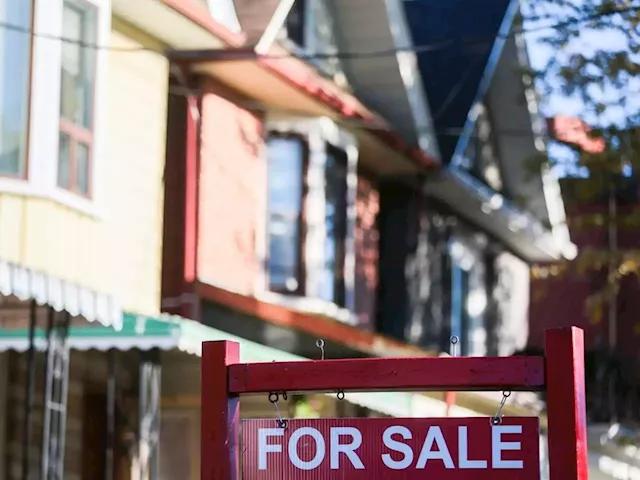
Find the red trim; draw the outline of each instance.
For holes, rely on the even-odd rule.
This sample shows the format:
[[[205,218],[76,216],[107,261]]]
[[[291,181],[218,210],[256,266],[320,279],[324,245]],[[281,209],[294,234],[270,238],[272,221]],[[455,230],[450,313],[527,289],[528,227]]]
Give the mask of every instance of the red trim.
[[[225,43],[233,47],[240,47],[246,44],[246,35],[234,33],[212,18],[210,13],[203,3],[196,0],[160,0],[167,6],[217,37]]]
[[[378,358],[256,363],[229,365],[228,389],[231,394],[253,394],[277,391],[302,391],[329,392],[337,390],[352,391],[364,391],[393,390],[404,391],[481,390],[485,391],[516,390],[536,391],[544,389],[544,357],[518,356],[514,357],[494,357]]]
[[[394,130],[384,130],[379,128],[381,122],[377,119],[376,115],[367,109],[354,97],[342,91],[332,83],[323,79],[309,66],[303,62],[294,58],[284,60],[263,57],[258,60],[259,64],[287,81],[297,88],[326,104],[348,119],[361,120],[364,124],[371,123],[370,131],[393,149],[402,152],[422,167],[434,168],[440,165],[437,159],[426,154],[418,148],[411,148]]]
[[[198,211],[199,195],[198,191],[199,167],[199,121],[197,117],[198,107],[198,100],[193,97],[188,97],[186,105],[186,123],[185,162],[186,166],[185,181],[185,242],[184,280],[186,284],[191,284],[197,280],[197,256],[198,234]]]
[[[258,318],[269,323],[287,328],[292,328],[328,341],[348,346],[365,354],[380,356],[381,350],[391,353],[395,356],[430,356],[432,353],[396,340],[355,327],[340,322],[326,317],[291,310],[285,307],[269,303],[202,283],[196,282],[194,289],[196,294],[201,298],[224,305],[232,309]]]

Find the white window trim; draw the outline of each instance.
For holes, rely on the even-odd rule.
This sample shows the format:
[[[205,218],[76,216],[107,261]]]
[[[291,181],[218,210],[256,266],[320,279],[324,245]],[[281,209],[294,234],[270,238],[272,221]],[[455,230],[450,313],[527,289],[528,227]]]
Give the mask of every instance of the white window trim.
[[[57,182],[60,106],[61,56],[63,42],[46,37],[62,37],[62,24],[63,0],[34,1],[34,31],[40,35],[33,37],[33,46],[28,157],[28,180],[0,178],[0,192],[50,199],[60,204],[93,217],[102,217],[103,193],[102,185],[98,182],[105,164],[106,144],[107,78],[108,49],[97,49],[94,94],[93,154],[90,175],[92,197],[88,199],[59,188]],[[89,2],[97,8],[97,45],[108,45],[111,25],[111,9],[110,0],[83,0]]]
[[[358,149],[358,144],[355,136],[341,128],[333,121],[326,117],[312,119],[306,118],[292,118],[271,120],[266,123],[266,133],[292,133],[300,135],[308,140],[309,158],[307,169],[308,190],[305,207],[307,212],[306,221],[315,226],[306,230],[304,260],[306,264],[313,265],[324,260],[324,241],[326,234],[325,219],[324,171],[326,160],[325,144],[330,144],[345,151],[347,158],[347,230],[346,234],[344,276],[345,284],[345,308],[340,307],[334,303],[318,299],[321,279],[308,272],[305,281],[305,297],[297,297],[269,291],[267,266],[262,262],[262,276],[265,280],[256,293],[256,297],[272,303],[276,303],[302,311],[323,314],[349,324],[357,324],[355,312],[355,239]],[[266,239],[268,226],[265,221],[265,228],[259,234],[264,238],[265,252],[268,247]]]
[[[405,12],[400,0],[384,0],[394,45],[398,50],[396,56],[401,78],[403,82],[417,134],[418,142],[421,149],[439,160],[441,157],[429,108],[427,95],[423,87],[422,76],[418,66],[417,54],[407,49],[413,45]]]

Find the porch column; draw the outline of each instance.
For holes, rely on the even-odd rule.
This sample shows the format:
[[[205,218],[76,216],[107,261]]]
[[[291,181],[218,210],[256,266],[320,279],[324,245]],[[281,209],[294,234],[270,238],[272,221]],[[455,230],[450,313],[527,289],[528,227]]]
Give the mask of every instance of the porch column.
[[[159,350],[155,349],[141,354],[139,382],[139,443],[138,447],[139,457],[139,480],[157,480],[159,476],[159,441],[160,419],[160,401],[161,371]]]
[[[115,480],[115,456],[116,434],[116,406],[117,384],[116,376],[117,366],[116,349],[110,349],[107,353],[107,405],[106,418],[107,424],[106,437],[106,447],[105,456],[106,460],[105,473],[105,480]]]
[[[27,371],[25,399],[25,410],[23,419],[22,446],[22,480],[28,480],[30,473],[30,453],[31,425],[32,415],[34,404],[35,380],[35,333],[37,317],[37,305],[34,299],[30,302],[29,315],[29,331],[28,335],[29,345],[27,355]]]

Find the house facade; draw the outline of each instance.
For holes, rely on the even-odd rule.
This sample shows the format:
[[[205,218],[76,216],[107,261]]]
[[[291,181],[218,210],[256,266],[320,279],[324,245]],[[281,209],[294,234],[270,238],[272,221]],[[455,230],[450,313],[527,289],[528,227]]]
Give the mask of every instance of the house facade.
[[[440,7],[438,2],[371,1],[365,9],[350,0],[258,2],[237,0],[232,4],[246,40],[241,49],[171,52],[178,73],[171,80],[186,95],[172,97],[169,109],[163,267],[163,308],[238,336],[308,358],[319,358],[316,340],[323,339],[328,357],[435,355],[450,351],[450,336],[461,338],[461,355],[510,355],[526,346],[528,334],[529,263],[575,256],[575,249],[564,226],[564,210],[556,179],[544,170],[527,179],[525,160],[544,151],[545,126],[537,118],[536,100],[529,80],[518,70],[526,60],[523,40],[511,30],[518,6],[507,1],[486,12]],[[493,40],[463,52],[464,32],[452,28],[461,13]],[[456,395],[454,405],[485,414],[498,406],[494,396]],[[434,395],[433,413],[448,407],[444,395]],[[453,41],[429,55],[439,36]],[[431,23],[443,23],[436,32]]]
[[[108,355],[83,352],[69,343],[70,330],[89,328],[123,330],[123,310],[146,316],[159,314],[164,170],[169,63],[163,53],[169,39],[156,35],[130,19],[117,1],[53,1],[4,1],[0,4],[2,65],[0,72],[2,88],[2,135],[0,139],[0,363],[0,477],[13,479],[50,478],[100,478],[103,461],[102,439],[108,422],[93,421],[106,416]],[[136,390],[138,358],[122,365],[122,386]],[[218,38],[211,41],[202,45],[220,45]],[[136,405],[124,407],[137,413]]]

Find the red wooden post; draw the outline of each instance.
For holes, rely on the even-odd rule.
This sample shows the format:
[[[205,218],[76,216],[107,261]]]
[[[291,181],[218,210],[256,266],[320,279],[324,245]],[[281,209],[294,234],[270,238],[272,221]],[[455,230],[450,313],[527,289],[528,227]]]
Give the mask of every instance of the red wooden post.
[[[239,460],[238,450],[239,434],[239,396],[228,392],[228,366],[239,362],[239,343],[227,341],[216,342],[203,342],[202,347],[201,372],[201,480],[237,480]]]
[[[547,404],[550,480],[588,480],[587,437],[584,368],[584,331],[576,327],[549,329],[545,334],[545,364]]]

